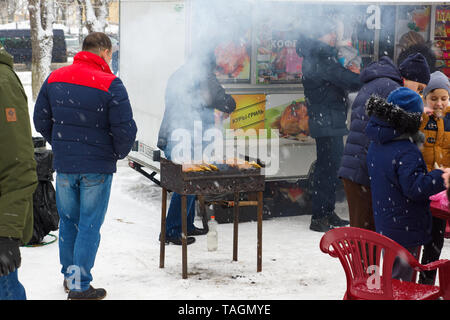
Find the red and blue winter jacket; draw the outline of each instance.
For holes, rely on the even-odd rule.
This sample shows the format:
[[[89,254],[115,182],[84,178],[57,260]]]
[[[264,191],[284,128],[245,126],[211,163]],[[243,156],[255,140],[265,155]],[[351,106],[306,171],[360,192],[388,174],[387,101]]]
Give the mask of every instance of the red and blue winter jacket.
[[[35,128],[51,145],[54,155],[54,167],[57,172],[64,173],[112,173],[116,171],[116,163],[118,159],[123,159],[130,151],[135,139],[137,130],[127,92],[121,80],[113,74],[105,61],[97,55],[83,50],[75,56],[73,64],[56,70],[51,73],[42,86],[35,105],[33,117]]]

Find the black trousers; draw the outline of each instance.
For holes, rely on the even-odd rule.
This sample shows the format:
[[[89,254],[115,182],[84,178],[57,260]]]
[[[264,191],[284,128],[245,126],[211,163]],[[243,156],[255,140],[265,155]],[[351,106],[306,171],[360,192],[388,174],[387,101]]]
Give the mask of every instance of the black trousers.
[[[432,217],[432,239],[429,243],[424,246],[422,255],[421,264],[426,264],[430,263],[439,259],[444,242],[444,237],[446,224],[446,220],[438,219],[440,218]],[[420,273],[419,279],[419,283],[426,284],[434,284],[436,274],[436,270],[432,270],[430,271],[424,271]]]
[[[315,138],[316,144],[316,152],[317,158],[313,175],[313,182],[311,199],[312,201],[312,218],[317,219],[332,214],[335,208],[336,194],[336,187],[339,180],[337,175],[343,153],[344,145],[342,136],[325,137]]]

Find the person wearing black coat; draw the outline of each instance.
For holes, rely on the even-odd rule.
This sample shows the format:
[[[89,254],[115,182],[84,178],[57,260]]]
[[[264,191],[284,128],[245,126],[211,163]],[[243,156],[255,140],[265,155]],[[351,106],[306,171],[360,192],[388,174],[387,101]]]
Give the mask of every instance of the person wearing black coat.
[[[316,152],[317,158],[312,178],[312,215],[310,229],[314,231],[325,232],[332,228],[347,225],[348,221],[342,219],[334,213],[336,197],[335,193],[338,181],[337,174],[343,151],[343,136],[348,133],[346,122],[347,116],[346,91],[356,91],[362,86],[358,75],[345,68],[339,63],[337,58],[335,26],[329,22],[329,19],[319,18],[315,21],[320,21],[320,25],[311,29],[310,38],[302,38],[299,42],[299,53],[303,58],[302,70],[303,74],[302,82],[308,110],[310,132],[316,143]]]
[[[202,151],[204,146],[202,142],[203,132],[215,126],[214,108],[226,113],[232,113],[236,107],[236,103],[232,96],[226,93],[214,74],[216,63],[214,53],[209,50],[201,50],[192,53],[188,59],[168,80],[165,97],[165,110],[159,132],[157,146],[163,151],[166,158],[174,162],[189,163],[198,160],[196,150]],[[166,243],[181,245],[181,196],[174,192],[169,207],[166,223]],[[196,228],[194,224],[195,210],[195,196],[190,194],[187,198],[187,236],[201,235],[206,233],[205,229]],[[188,237],[187,244],[193,243],[196,238]],[[196,141],[195,137],[199,135],[200,140]],[[184,140],[176,140],[180,138]]]
[[[346,143],[338,175],[343,182],[349,209],[350,226],[371,230],[375,230],[369,177],[366,160],[367,151],[370,142],[364,131],[370,118],[366,115],[366,103],[371,95],[375,95],[381,98],[386,98],[393,91],[399,87],[413,85],[413,89],[424,87],[429,80],[430,74],[428,65],[424,57],[420,55],[413,54],[403,61],[399,69],[388,56],[381,57],[378,61],[370,63],[360,74],[360,78],[363,84],[352,106],[350,130]]]

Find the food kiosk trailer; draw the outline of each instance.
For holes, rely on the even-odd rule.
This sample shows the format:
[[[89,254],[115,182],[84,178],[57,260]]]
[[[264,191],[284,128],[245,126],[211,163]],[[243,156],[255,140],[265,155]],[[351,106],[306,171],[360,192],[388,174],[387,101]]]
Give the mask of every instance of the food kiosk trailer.
[[[164,111],[164,97],[167,80],[174,71],[182,65],[189,52],[198,45],[213,45],[218,65],[217,76],[228,93],[233,95],[237,103],[237,109],[228,117],[216,111],[216,126],[223,129],[241,129],[247,142],[244,153],[250,158],[256,157],[265,164],[266,190],[264,195],[265,207],[265,216],[271,216],[308,213],[308,190],[315,159],[315,142],[309,135],[307,110],[302,84],[302,59],[297,50],[297,33],[308,34],[308,20],[317,16],[326,17],[338,22],[338,38],[357,50],[362,62],[361,68],[385,55],[396,61],[401,51],[410,44],[423,42],[433,46],[437,56],[436,67],[450,75],[450,20],[450,6],[442,2],[390,2],[270,0],[230,0],[226,1],[188,0],[120,0],[120,52],[119,73],[128,91],[138,128],[136,145],[128,157],[132,167],[158,183],[159,163],[153,159],[160,125]],[[349,94],[349,112],[351,107],[351,93]],[[235,143],[234,137],[225,143]]]

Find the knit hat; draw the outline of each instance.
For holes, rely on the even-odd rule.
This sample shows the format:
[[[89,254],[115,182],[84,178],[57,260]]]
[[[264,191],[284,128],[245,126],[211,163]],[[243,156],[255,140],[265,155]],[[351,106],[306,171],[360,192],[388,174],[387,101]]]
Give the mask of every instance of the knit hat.
[[[447,90],[450,95],[450,85],[448,77],[446,75],[439,71],[435,71],[435,72],[431,74],[430,79],[427,86],[426,87],[423,91],[423,96],[424,98],[432,91],[436,89],[443,89]]]
[[[428,84],[430,77],[430,69],[428,64],[424,56],[420,53],[415,53],[410,55],[399,65],[399,69],[402,76],[403,77],[408,80],[417,82],[425,84]]]
[[[391,103],[399,107],[408,113],[422,113],[424,109],[423,104],[422,98],[414,91],[408,88],[404,87],[400,87],[390,93],[387,99],[387,102]]]

